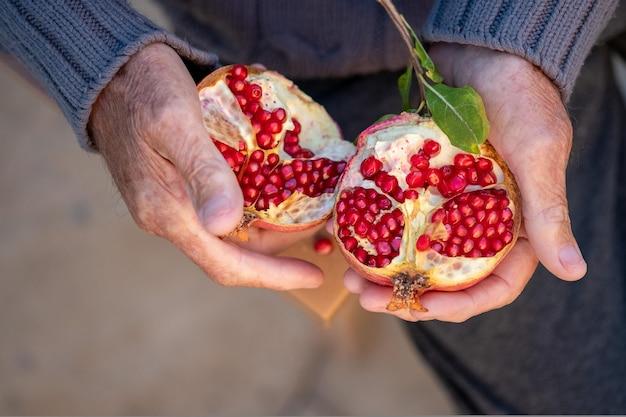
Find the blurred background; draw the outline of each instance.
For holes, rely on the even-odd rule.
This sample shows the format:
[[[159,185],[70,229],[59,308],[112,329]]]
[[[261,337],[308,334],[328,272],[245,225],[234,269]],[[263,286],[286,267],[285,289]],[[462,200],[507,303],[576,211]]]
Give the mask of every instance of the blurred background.
[[[309,240],[290,250],[290,254],[316,260],[329,272],[329,292],[321,295],[326,316],[340,305],[333,319],[327,323],[293,296],[261,290],[220,288],[166,241],[144,234],[134,225],[99,156],[82,152],[60,112],[49,99],[4,63],[0,66],[0,415],[20,415],[247,414],[308,415],[382,415],[454,413],[454,409],[435,377],[410,345],[398,320],[361,311],[357,301],[339,290],[344,264],[337,251],[329,257],[316,256]],[[167,23],[149,1],[135,1],[136,7],[166,27]]]

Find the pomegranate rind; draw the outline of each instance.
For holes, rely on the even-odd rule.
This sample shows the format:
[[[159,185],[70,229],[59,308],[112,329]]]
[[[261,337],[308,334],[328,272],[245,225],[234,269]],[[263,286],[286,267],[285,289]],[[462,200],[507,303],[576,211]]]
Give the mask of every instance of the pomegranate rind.
[[[294,83],[277,72],[265,70],[255,66],[247,66],[248,77],[263,76],[280,85],[291,95],[289,105],[297,107],[299,120],[303,126],[300,138],[304,146],[309,148],[316,154],[311,158],[297,158],[302,159],[327,158],[333,160],[347,160],[354,152],[354,145],[343,140],[338,126],[322,106],[300,90]],[[272,206],[267,210],[257,210],[254,206],[244,207],[244,215],[239,226],[230,236],[245,240],[247,235],[245,229],[251,226],[283,232],[294,232],[306,230],[318,226],[331,216],[335,193],[324,193],[317,197],[311,197],[295,191],[294,194],[276,206]],[[219,140],[234,148],[243,140],[250,149],[254,147],[253,134],[249,120],[245,118],[239,106],[227,109],[241,116],[239,126],[232,126],[219,112],[203,113],[206,128],[214,132],[220,130]],[[219,68],[204,78],[196,87],[200,97],[205,89],[213,87],[228,76],[234,65]],[[284,162],[293,159],[278,146],[275,150]],[[284,137],[288,124],[285,128],[280,134]],[[237,103],[233,99],[228,107]],[[237,129],[244,125],[243,130]]]
[[[456,291],[471,287],[489,275],[514,246],[521,226],[521,203],[519,189],[512,174],[506,164],[491,145],[487,142],[480,146],[480,156],[488,158],[501,170],[502,178],[493,188],[505,189],[513,212],[513,240],[493,256],[488,258],[463,258],[463,262],[470,263],[478,259],[483,262],[470,273],[464,273],[461,279],[452,280],[437,274],[442,272],[411,263],[392,263],[382,268],[370,267],[358,261],[354,255],[346,249],[338,235],[339,224],[334,219],[334,235],[340,249],[350,264],[359,274],[380,285],[393,287],[393,296],[387,308],[391,311],[406,308],[419,311],[426,311],[419,301],[419,296],[428,291]],[[350,160],[343,174],[338,187],[338,193],[359,184],[357,180],[349,178],[362,161],[368,146],[368,138],[377,133],[393,127],[402,126],[435,126],[441,135],[445,136],[430,118],[424,118],[412,113],[403,113],[372,125],[363,131],[356,141],[357,149],[355,156]],[[436,253],[434,256],[450,260],[455,259]],[[410,242],[408,248],[414,248],[414,242]],[[426,253],[433,252],[430,248]]]

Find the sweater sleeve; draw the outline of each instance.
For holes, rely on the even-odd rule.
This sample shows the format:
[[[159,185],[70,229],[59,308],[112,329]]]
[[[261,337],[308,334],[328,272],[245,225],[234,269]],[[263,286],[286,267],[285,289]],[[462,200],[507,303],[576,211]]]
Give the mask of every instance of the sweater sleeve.
[[[217,62],[216,56],[192,48],[185,42],[160,28],[132,8],[123,0],[2,0],[0,4],[0,42],[5,50],[19,60],[58,104],[77,136],[81,145],[88,150],[94,149],[86,129],[92,106],[101,91],[132,55],[146,45],[157,42],[163,42],[175,49],[183,58],[199,65],[214,66]]]
[[[550,77],[561,90],[564,97],[569,97],[576,78],[588,54],[617,7],[618,0],[436,0],[422,33],[425,39],[432,42],[440,41],[474,45],[507,52],[521,56],[538,66]]]

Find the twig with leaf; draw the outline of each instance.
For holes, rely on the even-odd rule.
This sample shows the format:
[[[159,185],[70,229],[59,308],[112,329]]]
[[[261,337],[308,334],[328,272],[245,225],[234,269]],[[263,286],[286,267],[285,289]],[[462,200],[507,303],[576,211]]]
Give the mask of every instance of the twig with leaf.
[[[385,9],[399,32],[410,53],[410,63],[405,72],[398,78],[398,86],[402,102],[403,111],[411,111],[426,116],[430,115],[441,129],[449,138],[453,145],[468,152],[479,153],[479,145],[485,142],[489,132],[489,126],[482,98],[471,86],[457,87],[452,87],[443,83],[443,78],[438,72],[434,63],[414,31],[403,16],[397,10],[391,0],[377,0]],[[413,108],[410,101],[410,94],[413,73],[415,74],[420,94],[418,106]]]

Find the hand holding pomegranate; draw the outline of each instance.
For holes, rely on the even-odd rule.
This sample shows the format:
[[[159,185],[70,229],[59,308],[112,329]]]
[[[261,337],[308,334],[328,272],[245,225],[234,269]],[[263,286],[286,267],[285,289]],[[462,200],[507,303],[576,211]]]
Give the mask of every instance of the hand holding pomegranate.
[[[571,125],[557,88],[542,72],[522,58],[481,48],[448,44],[438,44],[429,52],[449,85],[472,85],[482,96],[491,126],[489,141],[505,161],[517,180],[521,198],[521,209],[524,225],[519,238],[510,251],[487,278],[468,288],[453,292],[434,291],[426,292],[421,298],[421,303],[429,311],[423,312],[407,309],[390,312],[387,308],[393,289],[377,285],[362,278],[353,270],[348,270],[345,277],[346,288],[355,293],[359,293],[362,306],[367,310],[377,312],[389,312],[410,321],[437,319],[447,321],[460,322],[481,313],[507,305],[517,298],[534,272],[538,258],[547,269],[562,280],[576,280],[585,275],[586,267],[571,230],[565,191],[565,172],[572,140]],[[465,250],[452,245],[441,249],[435,241],[434,251]],[[471,259],[474,247],[465,255]],[[419,240],[416,244],[419,252],[421,246]],[[475,255],[487,256],[492,252]]]
[[[229,233],[239,225],[243,214],[244,198],[232,170],[208,136],[202,118],[196,85],[178,55],[165,44],[153,44],[136,53],[119,72],[98,98],[90,120],[90,132],[109,169],[134,220],[143,230],[168,239],[198,265],[215,281],[223,285],[263,287],[280,290],[316,287],[322,282],[322,273],[317,267],[299,260],[274,257],[255,252],[271,253],[289,245],[298,239],[314,233],[315,229],[287,234],[250,228],[248,242],[235,245],[218,238]]]

